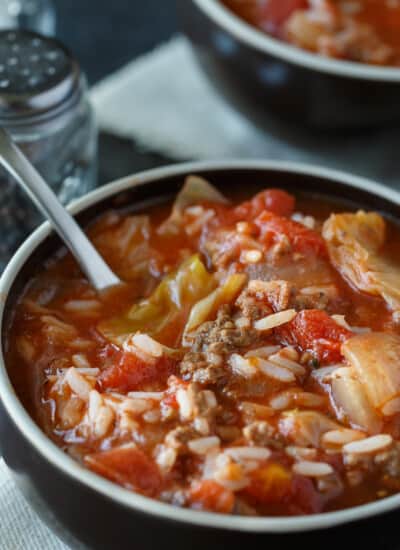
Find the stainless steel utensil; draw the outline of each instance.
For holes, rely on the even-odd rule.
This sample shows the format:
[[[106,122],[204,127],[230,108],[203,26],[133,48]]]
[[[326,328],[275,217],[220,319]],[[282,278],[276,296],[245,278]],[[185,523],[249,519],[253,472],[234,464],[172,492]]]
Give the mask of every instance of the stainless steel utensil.
[[[74,219],[61,204],[55,195],[35,168],[12,140],[9,135],[4,129],[0,128],[0,163],[15,179],[27,193],[37,207],[49,221],[62,240],[77,260],[81,268],[93,286],[99,291],[121,283],[120,279],[116,276],[97,251]]]

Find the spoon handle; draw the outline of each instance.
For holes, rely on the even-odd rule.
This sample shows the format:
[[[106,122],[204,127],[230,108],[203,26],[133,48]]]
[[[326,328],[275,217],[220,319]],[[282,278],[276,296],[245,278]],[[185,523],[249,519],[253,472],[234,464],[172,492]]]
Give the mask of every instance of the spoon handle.
[[[121,283],[120,279],[115,275],[97,251],[74,219],[61,204],[53,192],[31,163],[14,143],[6,131],[0,127],[0,163],[15,179],[28,194],[37,207],[51,223],[55,230],[75,257],[84,273],[95,288],[99,291],[111,286]]]

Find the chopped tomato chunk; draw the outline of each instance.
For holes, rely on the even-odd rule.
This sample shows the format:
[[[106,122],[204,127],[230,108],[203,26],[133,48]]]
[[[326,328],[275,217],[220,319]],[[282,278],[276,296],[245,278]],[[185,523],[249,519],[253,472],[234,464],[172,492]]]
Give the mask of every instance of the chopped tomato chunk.
[[[276,27],[280,27],[289,17],[295,10],[307,8],[308,4],[307,0],[267,0],[260,3],[259,16],[265,23],[266,30],[274,31]]]
[[[341,343],[352,336],[352,332],[339,325],[325,312],[321,310],[303,310],[297,314],[295,318],[290,322],[276,329],[276,334],[279,340],[283,343],[299,346],[302,351],[310,351],[320,362],[327,363],[339,362],[342,358],[341,349]]]
[[[317,491],[312,481],[308,478],[301,476],[294,476],[292,480],[290,491],[287,501],[289,511],[293,514],[309,514],[322,512],[323,507],[323,503],[321,495]]]
[[[260,240],[264,242],[268,245],[273,243],[283,235],[287,237],[294,251],[305,255],[312,254],[319,256],[326,257],[327,251],[325,243],[323,239],[317,232],[307,228],[301,224],[290,219],[267,212],[264,212],[257,217],[255,222],[261,231]]]
[[[245,490],[244,492],[252,497],[258,502],[263,504],[280,502],[283,498],[289,494],[291,489],[291,473],[283,465],[272,463],[253,472],[250,484]]]
[[[235,216],[239,219],[244,220],[251,221],[266,210],[275,214],[282,216],[289,216],[293,213],[295,205],[295,200],[293,196],[282,190],[276,189],[268,189],[257,194],[252,200],[244,202],[234,209]]]
[[[123,353],[117,362],[104,370],[100,377],[100,384],[102,389],[113,389],[118,391],[125,392],[141,389],[143,385],[154,383],[165,384],[167,379],[175,370],[175,361],[164,356],[158,359],[150,359],[147,361],[132,353]]]
[[[235,500],[233,492],[223,487],[214,481],[212,480],[203,480],[193,485],[191,489],[190,494],[190,499],[194,508],[215,512],[224,513],[231,513],[233,509]]]
[[[142,451],[131,445],[130,445],[103,452],[93,454],[85,456],[85,462],[91,470],[127,488],[133,489],[149,496],[155,496],[160,490],[162,483],[161,475],[155,463]]]

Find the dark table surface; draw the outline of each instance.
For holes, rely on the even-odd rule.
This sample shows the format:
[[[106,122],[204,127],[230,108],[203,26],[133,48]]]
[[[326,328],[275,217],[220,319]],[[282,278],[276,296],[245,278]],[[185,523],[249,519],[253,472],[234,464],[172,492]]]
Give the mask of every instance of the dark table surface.
[[[168,39],[179,27],[173,0],[54,0],[57,8],[58,24],[57,34],[71,49],[80,62],[92,84],[137,56],[151,49],[157,44]],[[302,550],[340,548],[346,549],[354,546],[361,549],[392,550],[400,549],[400,539],[397,529],[397,514],[393,513],[387,516],[369,520],[361,524],[333,529],[328,532],[321,532],[293,536],[273,537],[265,541],[265,548],[270,547],[281,549],[298,548]],[[100,184],[133,172],[163,164],[172,160],[155,154],[147,154],[130,142],[102,133],[99,142],[99,180]],[[140,550],[140,541],[134,541],[135,547]],[[172,548],[172,542],[166,548]]]

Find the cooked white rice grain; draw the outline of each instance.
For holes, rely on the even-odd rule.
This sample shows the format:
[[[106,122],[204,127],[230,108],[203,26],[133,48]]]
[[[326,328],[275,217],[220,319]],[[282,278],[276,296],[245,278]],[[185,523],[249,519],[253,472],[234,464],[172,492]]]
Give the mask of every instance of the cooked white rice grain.
[[[274,409],[268,406],[257,404],[259,403],[246,402],[242,402],[239,407],[243,414],[251,419],[257,418],[260,419],[268,418],[276,413]]]
[[[361,334],[371,332],[371,329],[368,327],[364,327],[350,326],[346,321],[344,316],[342,315],[332,315],[331,317],[336,323],[345,328],[357,334]]]
[[[130,398],[124,398],[121,404],[121,410],[134,414],[141,414],[148,411],[152,408],[152,402],[146,399]]]
[[[213,408],[217,407],[218,403],[215,394],[212,390],[203,390],[202,395],[206,403],[206,404],[209,408]]]
[[[272,345],[270,346],[265,346],[257,348],[254,349],[247,352],[244,356],[245,357],[256,357],[267,358],[271,355],[279,351],[282,348],[278,345]]]
[[[317,455],[317,452],[315,448],[303,447],[294,445],[290,445],[285,448],[286,454],[299,461],[305,460],[309,460],[311,461],[315,459]]]
[[[103,399],[99,392],[95,390],[91,390],[89,393],[88,411],[87,412],[89,420],[94,422],[98,414],[100,409],[103,404]]]
[[[289,322],[296,316],[297,312],[293,309],[289,309],[280,312],[269,315],[259,320],[254,323],[254,329],[261,331],[267,331]]]
[[[142,417],[145,422],[152,424],[158,423],[161,419],[161,415],[160,411],[156,410],[150,410],[144,413]]]
[[[93,423],[93,435],[98,438],[104,437],[110,430],[114,420],[114,414],[111,408],[105,405],[101,406]]]
[[[163,355],[163,346],[158,342],[146,334],[140,333],[138,332],[128,339],[124,344],[124,348],[130,351],[132,350],[132,346],[138,349],[144,353],[152,357],[158,358]]]
[[[306,460],[295,463],[292,468],[294,473],[300,475],[308,477],[314,477],[316,478],[326,476],[334,473],[334,469],[330,464],[323,462],[319,462],[307,461]]]
[[[238,354],[232,354],[230,357],[228,362],[234,374],[236,374],[245,378],[252,378],[257,374],[258,370],[257,368],[250,360],[243,357]]]
[[[269,449],[262,447],[257,447],[243,446],[241,447],[233,447],[227,448],[224,452],[236,461],[240,462],[243,460],[253,460],[262,461],[267,460],[271,457],[271,452]]]
[[[64,304],[63,309],[68,312],[84,316],[88,316],[97,315],[101,307],[101,303],[96,300],[70,300]]]
[[[306,369],[298,363],[283,356],[282,351],[277,353],[273,354],[267,359],[270,361],[291,371],[297,376],[302,376],[306,373]]]
[[[335,286],[333,285],[321,285],[319,286],[314,286],[304,287],[300,290],[300,294],[307,296],[321,295],[321,294],[325,295],[329,297],[333,297],[337,296],[337,290]]]
[[[218,448],[220,444],[220,439],[216,436],[205,437],[189,441],[187,445],[191,452],[202,455],[206,454],[209,452]]]
[[[73,392],[77,394],[80,397],[85,400],[89,398],[89,394],[92,388],[91,384],[73,367],[72,367],[67,370],[65,377],[65,381],[69,386]]]
[[[284,392],[277,395],[270,399],[269,404],[273,409],[278,410],[284,410],[290,408],[293,400],[292,394]]]
[[[246,475],[244,471],[237,471],[237,466],[234,471],[229,464],[224,467],[217,469],[214,474],[214,479],[221,485],[227,489],[233,491],[238,491],[243,489],[249,484],[249,480]]]
[[[94,377],[94,378],[100,373],[100,369],[91,367],[87,368],[74,367],[78,373],[79,373],[87,377]],[[67,372],[68,369],[61,369],[61,372]]]
[[[135,399],[147,399],[156,401],[160,401],[162,400],[164,396],[164,392],[150,392],[138,391],[128,392],[128,397]]]
[[[300,356],[297,350],[292,346],[286,346],[280,351],[280,355],[285,358],[298,363],[300,359]]]
[[[206,418],[198,417],[196,418],[195,418],[193,422],[193,426],[198,433],[205,436],[209,434],[210,430],[210,426],[208,421]]]
[[[345,319],[345,316],[343,315],[331,315],[331,318],[339,325],[348,330],[352,330],[350,326]]]
[[[292,214],[291,219],[294,221],[303,225],[309,229],[314,229],[316,224],[316,221],[314,217],[307,215],[303,215],[302,213],[296,212]]]
[[[269,377],[284,383],[289,383],[295,381],[295,376],[293,372],[284,367],[279,366],[269,361],[257,357],[257,366],[263,374]]]
[[[342,428],[343,429],[333,430],[326,432],[322,435],[321,442],[323,446],[334,447],[342,446],[346,444],[351,442],[360,440],[366,437],[365,433],[357,430]]]
[[[338,369],[345,368],[349,368],[344,366],[341,364],[336,364],[338,365],[333,365],[319,368],[312,371],[311,376],[317,381],[322,384],[325,384],[329,382],[334,374]]]
[[[184,388],[179,388],[176,393],[176,399],[179,406],[180,414],[181,418],[184,420],[190,419],[192,417],[193,413],[194,404],[187,390],[183,389]]]
[[[162,471],[166,472],[170,471],[173,467],[175,463],[177,458],[177,454],[176,450],[162,445],[156,457],[156,461],[158,465]]]
[[[319,408],[325,404],[325,399],[323,395],[316,394],[309,392],[295,392],[293,395],[295,404],[310,408]]]
[[[185,212],[191,215],[195,216],[199,216],[203,214],[205,210],[203,206],[199,205],[193,205],[195,206],[190,206],[185,209]]]
[[[241,258],[242,263],[250,264],[254,264],[258,263],[262,260],[263,256],[262,252],[260,250],[254,249],[252,250],[247,250],[242,252],[240,260]]]
[[[343,446],[343,452],[347,454],[357,455],[372,454],[382,451],[389,447],[392,443],[393,439],[390,435],[386,434],[381,434],[373,436],[361,440],[348,443]]]

